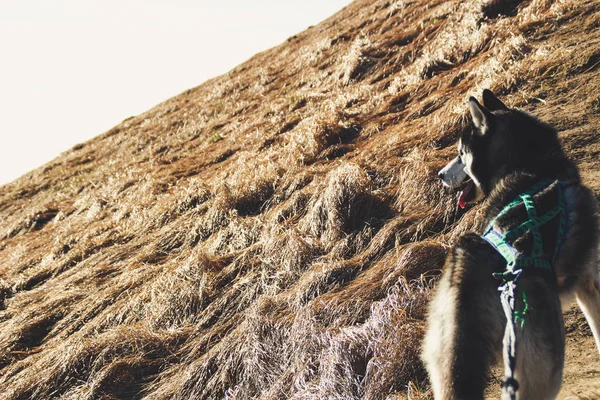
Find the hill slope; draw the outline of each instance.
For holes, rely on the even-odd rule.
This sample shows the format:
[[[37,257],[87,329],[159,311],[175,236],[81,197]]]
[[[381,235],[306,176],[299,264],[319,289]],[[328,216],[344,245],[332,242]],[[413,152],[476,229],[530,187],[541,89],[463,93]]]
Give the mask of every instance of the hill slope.
[[[233,70],[165,102],[68,151],[49,164],[0,189],[0,399],[39,399],[144,398],[148,399],[293,398],[428,398],[427,385],[418,357],[425,303],[449,247],[458,235],[479,225],[478,206],[461,215],[452,197],[444,194],[434,173],[454,154],[457,135],[467,125],[465,99],[487,87],[497,92],[509,106],[522,107],[559,127],[567,152],[577,160],[587,183],[600,195],[600,36],[600,4],[593,1],[402,1],[358,0],[326,21],[253,58]],[[569,355],[564,393],[592,399],[600,392],[600,363],[587,327],[577,312],[567,314]]]

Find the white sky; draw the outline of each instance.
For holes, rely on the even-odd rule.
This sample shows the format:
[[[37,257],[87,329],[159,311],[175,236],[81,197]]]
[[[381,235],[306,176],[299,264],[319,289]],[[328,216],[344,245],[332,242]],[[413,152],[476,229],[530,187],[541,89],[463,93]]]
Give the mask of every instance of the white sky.
[[[277,45],[290,36],[320,22],[352,1],[348,0],[240,0],[218,1],[196,0],[0,0],[0,184],[11,181],[26,172],[49,161],[75,144],[102,133],[129,116],[136,115],[167,99],[212,77],[226,72],[258,52]]]

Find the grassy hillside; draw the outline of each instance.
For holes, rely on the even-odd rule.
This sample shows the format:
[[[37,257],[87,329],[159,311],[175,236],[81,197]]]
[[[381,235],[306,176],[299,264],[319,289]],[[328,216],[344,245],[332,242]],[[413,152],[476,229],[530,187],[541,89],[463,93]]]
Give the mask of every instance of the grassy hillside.
[[[479,225],[479,206],[462,213],[436,180],[436,172],[454,153],[457,136],[467,125],[466,97],[489,87],[511,106],[523,108],[559,127],[567,152],[576,159],[588,184],[600,195],[600,2],[581,0],[407,1],[358,0],[327,20],[254,57],[228,73],[185,92],[60,155],[56,160],[0,189],[0,399],[225,399],[340,399],[429,398],[426,379],[418,356],[425,306],[448,249],[458,235]],[[590,397],[600,378],[600,361],[579,313],[567,314],[569,354],[565,393]]]

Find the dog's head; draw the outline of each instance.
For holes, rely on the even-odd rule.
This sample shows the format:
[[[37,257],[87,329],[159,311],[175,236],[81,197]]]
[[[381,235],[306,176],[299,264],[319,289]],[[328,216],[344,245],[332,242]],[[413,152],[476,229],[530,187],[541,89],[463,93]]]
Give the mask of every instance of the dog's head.
[[[469,100],[469,108],[473,123],[472,128],[463,132],[458,144],[458,156],[443,168],[438,174],[444,186],[454,191],[460,191],[458,198],[459,207],[463,208],[469,203],[474,203],[486,197],[492,189],[506,172],[507,151],[506,144],[499,140],[503,130],[509,128],[505,117],[511,112],[492,92],[486,89],[483,93],[483,106],[472,96]]]

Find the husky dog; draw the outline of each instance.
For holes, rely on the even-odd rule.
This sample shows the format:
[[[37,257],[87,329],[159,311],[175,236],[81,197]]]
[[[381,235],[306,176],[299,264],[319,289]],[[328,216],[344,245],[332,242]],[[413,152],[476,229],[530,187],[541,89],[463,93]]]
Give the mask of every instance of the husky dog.
[[[458,144],[458,156],[438,173],[444,186],[459,193],[458,202],[461,207],[483,200],[485,223],[501,234],[521,224],[528,215],[523,204],[504,211],[505,206],[544,180],[552,183],[532,195],[533,201],[540,212],[556,206],[556,195],[560,183],[565,222],[562,227],[557,221],[549,221],[536,232],[544,244],[539,249],[545,258],[552,259],[551,268],[523,268],[515,294],[515,309],[523,311],[524,324],[516,326],[516,363],[514,376],[518,384],[516,399],[555,399],[561,386],[564,357],[565,337],[561,304],[568,307],[574,294],[592,329],[597,346],[600,351],[600,277],[597,264],[598,228],[595,199],[591,191],[582,185],[576,165],[566,157],[553,127],[522,111],[508,108],[488,89],[483,94],[483,107],[473,96],[468,100],[473,127],[462,134]],[[437,400],[483,399],[491,368],[500,357],[507,321],[501,303],[499,291],[500,281],[491,275],[506,272],[507,260],[486,240],[476,233],[467,233],[460,238],[448,256],[441,279],[430,303],[422,355]],[[526,253],[533,245],[532,232],[527,232],[514,243],[515,251]],[[559,229],[565,233],[556,238]]]

